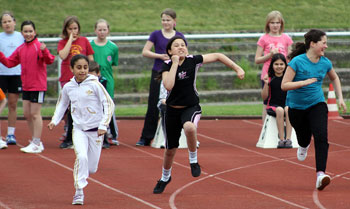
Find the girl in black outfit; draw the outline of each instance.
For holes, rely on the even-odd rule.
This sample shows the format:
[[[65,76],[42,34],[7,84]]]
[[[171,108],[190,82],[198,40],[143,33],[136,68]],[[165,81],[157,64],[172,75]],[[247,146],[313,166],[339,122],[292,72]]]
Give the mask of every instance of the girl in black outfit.
[[[163,126],[165,129],[165,148],[162,176],[155,186],[153,193],[162,193],[167,185],[171,180],[171,169],[175,154],[178,146],[182,128],[185,132],[189,153],[189,158],[192,176],[196,177],[200,176],[201,170],[197,160],[197,150],[196,146],[197,138],[197,124],[201,115],[201,108],[199,104],[199,98],[195,83],[198,70],[202,64],[219,61],[235,71],[240,79],[243,79],[245,74],[242,68],[223,54],[219,53],[214,53],[203,55],[188,55],[187,43],[183,37],[175,36],[167,43],[166,51],[171,59],[165,62],[160,72],[163,83],[168,92],[166,103],[166,109],[165,118]]]

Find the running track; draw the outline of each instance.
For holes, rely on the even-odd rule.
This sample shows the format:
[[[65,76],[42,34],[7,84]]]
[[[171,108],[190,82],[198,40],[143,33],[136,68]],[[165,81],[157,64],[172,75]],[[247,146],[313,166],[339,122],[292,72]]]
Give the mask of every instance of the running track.
[[[89,184],[85,190],[85,201],[84,208],[125,208],[129,209],[154,208],[202,208],[238,208],[242,209],[261,208],[350,208],[350,120],[339,120],[329,121],[329,138],[330,146],[327,171],[332,178],[332,183],[323,191],[319,192],[315,189],[315,164],[313,143],[309,151],[307,159],[303,162],[299,162],[296,158],[296,149],[263,149],[255,147],[261,128],[261,120],[203,120],[199,122],[198,137],[201,143],[198,155],[200,164],[202,168],[202,175],[198,178],[193,178],[190,173],[187,149],[181,149],[177,151],[172,173],[172,181],[167,187],[163,194],[152,194],[153,188],[161,174],[163,150],[149,147],[142,148],[134,146],[141,132],[143,120],[120,120],[118,124],[120,131],[120,139],[121,145],[107,150],[103,150],[98,172],[89,178]],[[0,208],[13,209],[55,209],[78,208],[71,205],[72,197],[74,193],[72,169],[74,162],[74,150],[60,150],[58,139],[63,129],[62,124],[52,131],[48,131],[46,127],[48,121],[44,121],[43,138],[45,150],[42,154],[26,154],[19,151],[20,146],[26,146],[30,135],[25,121],[18,121],[16,133],[18,140],[18,146],[11,146],[5,150],[0,150]],[[6,121],[1,121],[3,136],[7,126]]]

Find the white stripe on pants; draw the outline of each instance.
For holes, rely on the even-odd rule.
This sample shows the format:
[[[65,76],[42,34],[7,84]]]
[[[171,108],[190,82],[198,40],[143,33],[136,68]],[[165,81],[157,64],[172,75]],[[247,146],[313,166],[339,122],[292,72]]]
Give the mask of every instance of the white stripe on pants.
[[[84,132],[84,131],[77,129],[73,129],[73,135],[72,133],[73,139],[74,149],[76,156],[76,160],[75,160],[73,176],[74,176],[74,185],[76,189],[82,189],[88,184],[87,179],[90,173],[95,173],[97,170],[102,148],[103,136],[97,137],[97,131]]]

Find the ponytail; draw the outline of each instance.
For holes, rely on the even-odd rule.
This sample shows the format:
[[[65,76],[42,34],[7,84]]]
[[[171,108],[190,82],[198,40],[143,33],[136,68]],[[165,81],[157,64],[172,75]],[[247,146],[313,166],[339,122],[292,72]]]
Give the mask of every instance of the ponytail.
[[[295,50],[294,48],[291,53],[288,55],[288,59],[291,60],[295,57],[301,54],[306,53],[307,49],[306,51],[306,47],[305,43],[301,42],[297,42],[295,46]]]

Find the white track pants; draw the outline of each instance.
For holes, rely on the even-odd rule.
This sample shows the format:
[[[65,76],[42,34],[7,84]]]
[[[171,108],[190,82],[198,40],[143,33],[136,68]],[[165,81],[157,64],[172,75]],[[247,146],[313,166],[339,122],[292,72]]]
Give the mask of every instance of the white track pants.
[[[103,136],[98,137],[97,131],[84,132],[84,131],[77,129],[73,129],[73,139],[74,149],[76,156],[76,160],[75,160],[73,176],[74,176],[74,187],[77,189],[82,189],[88,184],[87,179],[90,173],[95,173],[97,170],[101,152],[103,140]]]

